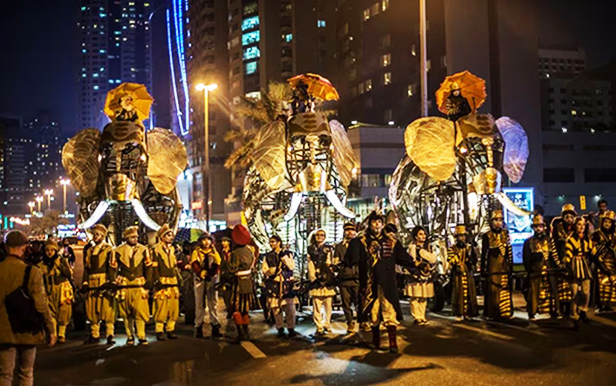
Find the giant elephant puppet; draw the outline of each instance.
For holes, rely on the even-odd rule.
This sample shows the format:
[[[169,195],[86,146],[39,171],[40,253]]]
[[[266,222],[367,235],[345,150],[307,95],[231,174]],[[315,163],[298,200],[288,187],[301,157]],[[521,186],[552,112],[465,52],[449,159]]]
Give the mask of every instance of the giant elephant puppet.
[[[161,128],[154,128],[146,133],[143,124],[138,121],[123,121],[115,120],[105,126],[102,132],[93,128],[82,130],[66,143],[62,151],[62,161],[68,175],[79,194],[79,209],[78,219],[79,227],[86,230],[99,222],[108,227],[110,241],[117,245],[121,242],[124,229],[129,226],[139,224],[141,242],[153,243],[154,233],[162,224],[167,223],[172,229],[176,229],[182,207],[176,185],[177,176],[187,167],[187,154],[184,146],[178,137],[169,130]]]
[[[495,121],[490,114],[469,114],[456,122],[436,117],[421,118],[411,123],[405,131],[406,154],[393,174],[389,192],[389,198],[398,216],[402,230],[407,233],[415,225],[427,226],[430,234],[443,241],[449,233],[451,226],[463,221],[465,186],[470,198],[469,217],[479,230],[486,226],[486,211],[498,201],[506,208],[519,215],[530,214],[512,203],[501,191],[501,178],[504,171],[511,182],[516,183],[522,178],[529,153],[527,136],[523,128],[511,118],[503,117]]]
[[[256,139],[252,157],[253,164],[246,175],[243,199],[244,213],[251,232],[259,244],[266,246],[272,231],[283,221],[289,221],[294,218],[301,205],[309,205],[311,200],[320,200],[320,196],[325,196],[328,202],[344,217],[355,218],[354,212],[345,207],[346,189],[351,180],[356,163],[353,151],[345,129],[337,120],[328,121],[322,113],[308,112],[291,116],[287,121],[277,120],[266,125],[260,129]]]

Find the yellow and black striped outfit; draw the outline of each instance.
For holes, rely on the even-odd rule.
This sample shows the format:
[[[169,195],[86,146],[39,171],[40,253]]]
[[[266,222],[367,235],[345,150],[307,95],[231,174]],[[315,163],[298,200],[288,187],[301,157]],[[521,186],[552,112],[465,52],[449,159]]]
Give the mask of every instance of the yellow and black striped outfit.
[[[594,253],[592,243],[588,237],[580,236],[575,234],[567,240],[563,262],[568,268],[572,297],[570,315],[571,319],[575,321],[579,319],[579,311],[586,312],[588,308],[590,293],[590,281],[592,278],[592,273],[590,269],[590,258]]]
[[[616,236],[613,232],[607,233],[602,229],[594,232],[591,239],[598,250],[595,256],[595,263],[597,267],[597,272],[596,276],[599,294],[599,305],[602,307],[607,307],[616,302],[616,284],[609,278],[614,278],[616,274]]]
[[[513,270],[513,261],[512,248],[510,243],[508,231],[505,229],[498,231],[491,230],[485,233],[482,237],[482,252],[481,259],[482,273],[486,276],[484,306],[484,317],[491,318],[510,318],[513,314],[513,308],[510,276]]]
[[[469,243],[462,246],[455,244],[447,250],[448,260],[451,267],[452,293],[452,314],[457,317],[465,316],[470,317],[478,315],[478,309],[476,295],[476,288],[473,274],[477,263],[477,257],[474,249]]]
[[[532,236],[525,241],[523,247],[523,261],[527,276],[528,283],[527,308],[529,318],[533,318],[536,313],[549,313],[554,316],[558,314],[559,310],[559,304],[557,278],[559,275],[560,261],[554,243],[549,237],[541,238],[536,236]]]

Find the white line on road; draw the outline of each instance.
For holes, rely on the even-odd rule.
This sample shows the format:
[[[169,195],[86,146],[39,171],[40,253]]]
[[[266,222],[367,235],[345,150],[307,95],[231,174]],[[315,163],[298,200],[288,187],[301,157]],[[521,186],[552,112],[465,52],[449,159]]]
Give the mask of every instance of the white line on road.
[[[241,345],[252,357],[256,359],[261,358],[266,358],[266,355],[250,341],[243,341],[242,340]]]
[[[612,327],[616,327],[616,322],[610,319],[603,317],[599,316],[595,314],[595,315],[592,316],[591,320],[598,323],[608,326]]]

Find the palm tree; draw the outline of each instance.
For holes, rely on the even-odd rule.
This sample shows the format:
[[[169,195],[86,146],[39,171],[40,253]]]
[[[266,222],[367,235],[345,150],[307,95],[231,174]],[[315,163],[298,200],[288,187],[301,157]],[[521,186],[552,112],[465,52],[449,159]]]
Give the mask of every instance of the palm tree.
[[[224,137],[225,141],[230,142],[235,144],[235,148],[226,161],[224,165],[227,169],[235,168],[244,171],[248,169],[252,163],[251,157],[254,146],[254,141],[259,129],[263,126],[273,121],[279,116],[287,113],[287,108],[286,103],[292,98],[292,90],[288,83],[272,82],[268,85],[268,91],[262,90],[260,98],[254,98],[242,97],[240,104],[235,108],[235,113],[238,117],[235,121],[236,127],[230,129]]]
[[[55,210],[50,210],[42,217],[31,217],[31,222],[28,228],[27,227],[27,232],[32,236],[37,236],[51,234],[56,234],[58,225],[63,224],[68,224],[67,218],[60,217],[60,213]]]

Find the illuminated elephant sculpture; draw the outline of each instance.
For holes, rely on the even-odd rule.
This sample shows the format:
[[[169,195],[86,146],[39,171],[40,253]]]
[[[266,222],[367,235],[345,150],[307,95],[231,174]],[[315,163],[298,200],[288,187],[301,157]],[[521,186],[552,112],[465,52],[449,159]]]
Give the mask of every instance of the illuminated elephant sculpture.
[[[141,234],[156,230],[166,222],[172,229],[176,227],[182,207],[176,185],[177,176],[187,167],[187,152],[179,138],[168,129],[156,128],[146,133],[143,125],[138,121],[113,121],[105,126],[102,132],[93,128],[82,130],[67,142],[62,151],[62,163],[79,194],[79,210],[78,221],[80,228],[87,229],[99,222],[105,224],[109,229],[109,236],[113,242],[120,242],[122,233],[125,228],[139,222]]]
[[[435,117],[422,118],[410,123],[405,132],[406,154],[393,174],[389,192],[389,198],[398,216],[402,229],[407,231],[416,225],[427,226],[431,235],[446,236],[453,225],[464,222],[464,208],[468,203],[470,224],[476,224],[478,230],[486,226],[486,209],[492,206],[496,199],[504,206],[518,215],[529,213],[514,205],[500,190],[502,173],[506,174],[511,182],[516,183],[521,180],[529,154],[527,137],[523,128],[511,118],[503,117],[495,121],[490,114],[470,114],[454,123],[447,119]]]
[[[310,112],[294,115],[286,122],[279,120],[270,123],[261,128],[257,136],[252,156],[253,164],[246,175],[243,199],[244,212],[251,232],[259,244],[265,246],[273,230],[282,222],[293,220],[301,206],[308,207],[322,207],[324,203],[323,196],[343,217],[354,218],[355,214],[344,205],[346,197],[346,189],[351,180],[356,163],[353,151],[345,129],[338,121],[333,120],[329,122],[323,114]],[[321,219],[315,219],[317,224]]]

